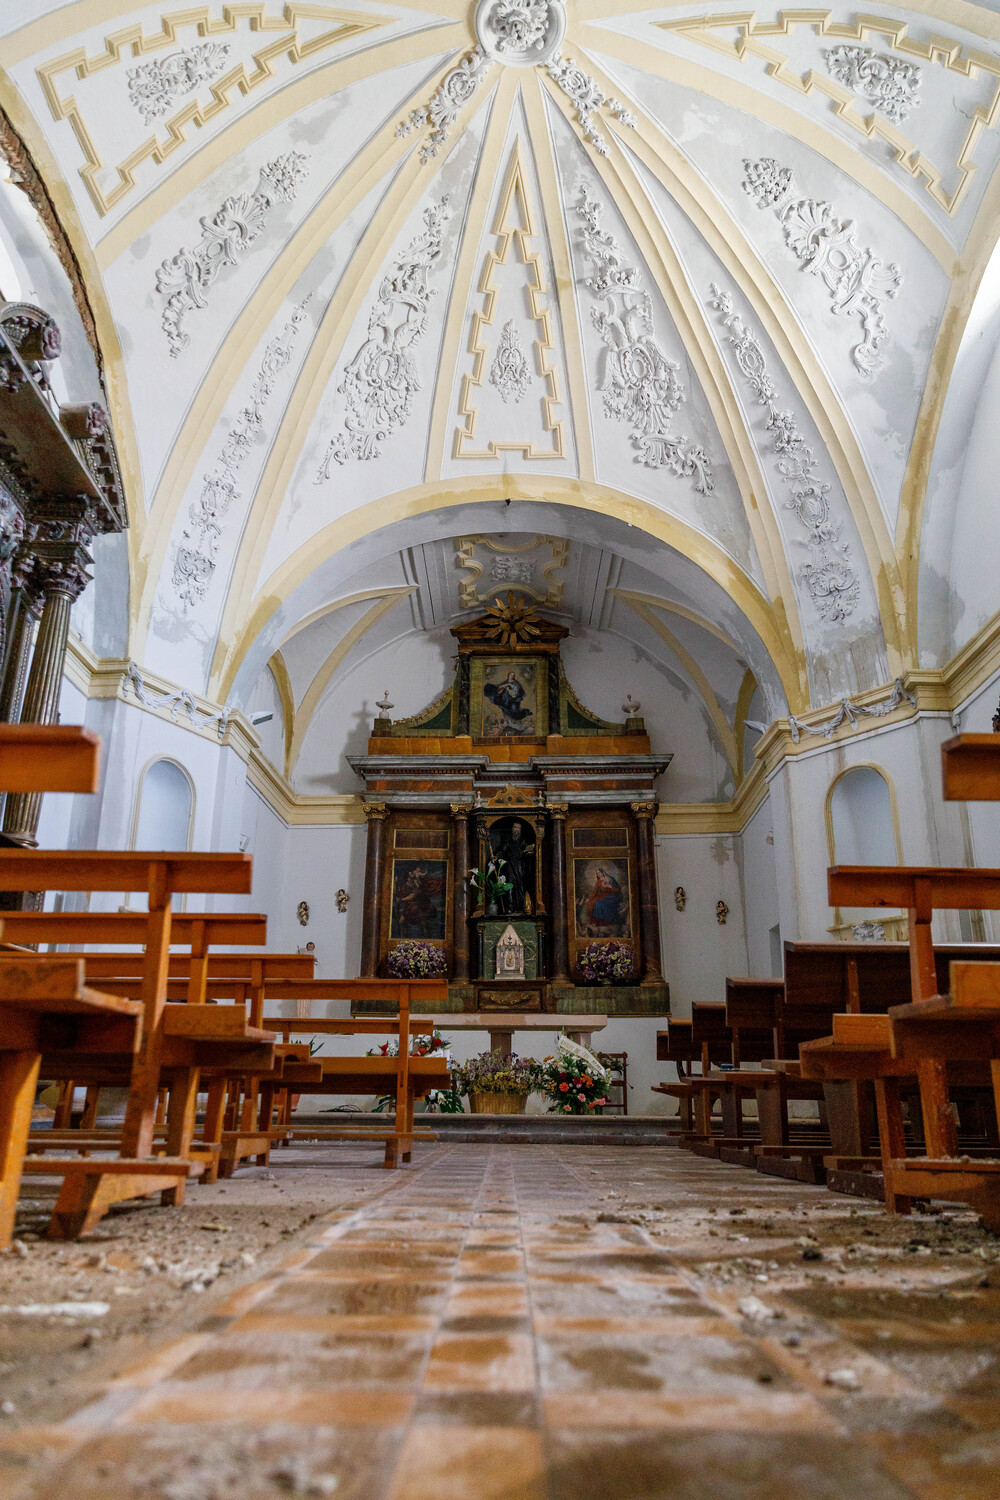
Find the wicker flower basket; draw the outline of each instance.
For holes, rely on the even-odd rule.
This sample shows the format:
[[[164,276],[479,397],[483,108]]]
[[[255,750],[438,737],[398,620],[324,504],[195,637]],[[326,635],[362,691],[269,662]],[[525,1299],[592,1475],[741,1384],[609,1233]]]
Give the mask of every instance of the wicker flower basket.
[[[527,1096],[522,1094],[497,1093],[493,1092],[475,1092],[469,1094],[470,1112],[475,1113],[498,1114],[524,1114],[526,1108]]]

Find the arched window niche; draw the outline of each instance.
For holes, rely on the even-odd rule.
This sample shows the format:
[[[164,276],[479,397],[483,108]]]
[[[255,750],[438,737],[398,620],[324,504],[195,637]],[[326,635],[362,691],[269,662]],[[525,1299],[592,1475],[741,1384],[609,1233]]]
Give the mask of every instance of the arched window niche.
[[[868,763],[847,767],[831,782],[826,801],[826,818],[828,851],[831,864],[888,866],[902,863],[902,848],[895,789],[891,778],[883,768]],[[856,936],[868,936],[867,923],[878,923],[887,939],[906,938],[906,918],[888,912],[883,908],[834,908],[834,925],[828,930],[845,939],[851,940],[860,924],[866,927]]]
[[[195,789],[189,773],[178,762],[166,757],[156,757],[147,763],[141,772],[137,787],[130,839],[130,849],[157,851],[185,851],[190,848],[194,825]],[[174,908],[182,910],[185,903],[184,898],[174,897]]]

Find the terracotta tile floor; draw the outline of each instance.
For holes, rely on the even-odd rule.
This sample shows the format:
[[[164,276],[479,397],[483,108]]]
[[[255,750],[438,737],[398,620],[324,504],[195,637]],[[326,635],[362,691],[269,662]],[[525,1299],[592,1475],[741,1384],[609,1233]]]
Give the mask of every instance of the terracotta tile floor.
[[[250,1500],[286,1494],[357,1500],[878,1500],[995,1500],[1000,1496],[1000,1278],[986,1276],[971,1293],[928,1273],[923,1281],[880,1281],[875,1270],[806,1272],[798,1239],[764,1240],[764,1230],[827,1210],[872,1237],[888,1229],[879,1207],[692,1157],[675,1149],[460,1145],[426,1149],[373,1200],[331,1212],[274,1275],[207,1309],[201,1330],[158,1345],[65,1423],[6,1433],[0,1440],[0,1491],[6,1500]],[[854,1372],[846,1389],[826,1382],[831,1368]],[[747,1312],[751,1292],[765,1315]]]

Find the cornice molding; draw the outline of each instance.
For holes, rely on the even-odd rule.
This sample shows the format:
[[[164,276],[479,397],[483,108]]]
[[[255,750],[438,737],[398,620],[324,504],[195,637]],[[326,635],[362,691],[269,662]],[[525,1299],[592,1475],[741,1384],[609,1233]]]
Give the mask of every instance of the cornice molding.
[[[811,725],[818,729],[839,709],[837,702],[797,714],[801,732],[796,743],[787,717],[774,721],[756,745],[754,762],[730,802],[661,803],[654,827],[663,837],[739,834],[766,799],[770,779],[784,761],[888,729],[920,715],[950,713],[1000,670],[1000,611],[942,668],[915,669],[903,675],[903,687],[917,702],[904,701],[883,716],[844,723],[826,740],[807,733]],[[258,736],[239,709],[230,714],[221,739],[215,726],[190,723],[186,716],[173,717],[170,707],[141,704],[123,689],[130,662],[126,659],[99,658],[75,632],[70,633],[63,676],[88,698],[118,699],[221,746],[231,746],[247,766],[247,782],[288,826],[364,826],[360,793],[306,796],[295,791],[288,779],[262,753]],[[159,697],[179,692],[175,683],[142,669],[144,687]],[[892,693],[891,683],[853,696],[854,706],[877,706]],[[207,718],[221,714],[221,706],[196,694],[190,694],[198,711]],[[444,757],[451,762],[467,757]]]

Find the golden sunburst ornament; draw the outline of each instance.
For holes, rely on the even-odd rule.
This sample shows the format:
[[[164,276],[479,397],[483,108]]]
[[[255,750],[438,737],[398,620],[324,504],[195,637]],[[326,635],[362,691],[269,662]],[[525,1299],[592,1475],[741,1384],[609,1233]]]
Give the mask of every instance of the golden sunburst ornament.
[[[526,602],[524,597],[508,592],[505,604],[498,602],[488,607],[486,613],[492,619],[485,632],[488,638],[496,640],[504,647],[514,648],[521,642],[527,643],[532,637],[537,637],[539,633],[538,622],[539,616],[536,608]]]

